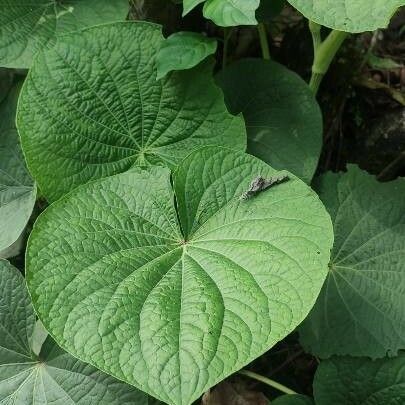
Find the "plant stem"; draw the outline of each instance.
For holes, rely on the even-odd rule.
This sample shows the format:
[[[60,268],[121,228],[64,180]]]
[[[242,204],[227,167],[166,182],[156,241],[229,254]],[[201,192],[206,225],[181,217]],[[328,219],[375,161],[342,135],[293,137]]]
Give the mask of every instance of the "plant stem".
[[[398,156],[398,157],[393,160],[395,161],[393,161],[384,168],[377,177],[378,180],[381,181],[385,179],[386,175],[390,174],[391,171],[404,159],[405,159],[405,151],[402,151]]]
[[[269,45],[267,35],[266,27],[264,23],[260,23],[257,25],[262,53],[263,59],[268,60],[270,60],[270,56]]]
[[[312,37],[314,53],[315,55],[322,41],[321,38],[321,25],[318,24],[310,20],[309,21],[309,27]]]
[[[324,76],[328,70],[332,61],[349,33],[336,30],[331,31],[324,41],[322,41],[320,36],[321,26],[309,20],[309,26],[313,40],[314,52],[314,60],[312,68],[312,73],[309,85],[313,92],[316,94],[319,88],[319,86]]]
[[[247,370],[242,370],[238,372],[240,373],[239,374],[246,376],[261,382],[274,388],[284,393],[289,394],[297,394],[296,392],[285,386],[275,381],[263,376]]]

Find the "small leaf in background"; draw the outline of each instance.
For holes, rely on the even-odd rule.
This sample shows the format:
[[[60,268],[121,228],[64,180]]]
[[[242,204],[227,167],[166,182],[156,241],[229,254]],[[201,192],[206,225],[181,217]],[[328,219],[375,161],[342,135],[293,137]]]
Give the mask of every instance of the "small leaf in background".
[[[322,116],[319,106],[307,84],[297,75],[283,66],[275,62],[258,59],[245,59],[231,65],[217,75],[217,81],[225,93],[225,101],[230,111],[235,114],[242,112],[245,120],[248,136],[248,152],[263,160],[276,169],[285,169],[293,173],[308,183],[311,181],[317,166],[322,146]]]
[[[354,166],[349,166],[348,172],[337,174],[328,173],[316,180],[315,187],[334,221],[335,242],[329,267],[329,275],[315,306],[308,317],[300,327],[300,339],[304,347],[317,356],[326,357],[337,355],[368,356],[375,358],[396,354],[398,350],[405,349],[405,307],[404,303],[405,285],[405,179],[400,179],[386,183],[380,183],[372,176]]]
[[[36,199],[36,187],[30,175],[27,170],[21,149],[17,132],[15,125],[15,119],[18,95],[20,90],[20,84],[14,87],[9,93],[7,98],[0,105],[0,256],[5,256],[5,250],[18,240],[26,225],[31,215]]]
[[[395,69],[403,67],[404,66],[400,64],[391,59],[392,58],[379,57],[371,53],[370,53],[367,58],[367,62],[369,66],[373,69],[379,69],[384,70]]]
[[[202,34],[193,32],[178,32],[173,34],[163,41],[156,57],[157,71],[157,79],[160,79],[173,70],[182,70],[191,68],[195,66],[210,55],[215,53],[217,48],[217,43],[216,39],[206,37]]]
[[[53,44],[57,38],[67,33],[91,26],[108,22],[125,20],[129,7],[127,0],[66,0],[62,2],[54,0],[37,0],[33,1],[17,0],[0,0],[0,66],[15,68],[29,68],[36,53],[40,50]]]
[[[261,0],[205,0],[184,0],[184,9],[183,16],[189,12],[200,3],[204,2],[203,14],[205,18],[210,19],[217,25],[222,27],[242,25],[256,25],[257,23],[255,13],[259,6]]]
[[[4,404],[25,405],[62,405],[66,404],[73,405],[149,405],[148,398],[144,393],[103,373],[91,366],[81,362],[62,350],[48,337],[43,345],[39,356],[33,354],[32,345],[36,319],[26,287],[24,279],[18,270],[6,261],[0,259],[0,403]]]
[[[334,404],[345,405],[352,405],[356,404],[369,405],[403,405],[405,402],[405,354],[401,353],[397,358],[385,358],[377,360],[373,360],[365,358],[339,357],[324,361],[322,361],[316,372],[314,382],[314,395],[316,405],[330,405]]]
[[[239,198],[257,175],[269,178],[279,173],[260,160],[241,152],[219,147],[205,147],[189,155],[172,176],[169,169],[155,166],[145,170],[138,168],[81,186],[53,204],[39,217],[31,234],[27,256],[27,280],[33,301],[41,320],[60,345],[78,357],[170,404],[189,404],[214,385],[255,359],[292,331],[305,317],[314,303],[326,276],[333,236],[330,218],[317,196],[306,184],[291,174],[289,181],[276,185],[244,202]]]
[[[283,395],[279,397],[278,396],[275,400],[271,401],[271,405],[315,405],[313,399],[307,396],[298,394],[289,394],[287,395]],[[332,405],[332,403],[331,403],[327,405]]]
[[[281,13],[286,4],[286,0],[261,0],[259,8],[256,11],[256,19],[260,22],[269,22]]]
[[[48,336],[48,333],[40,320],[37,320],[31,337],[30,340],[30,346],[33,353],[38,356],[40,354],[41,350],[42,347]]]
[[[206,145],[223,145],[239,150],[246,150],[246,132],[243,117],[234,117],[227,111],[221,90],[216,86],[212,77],[212,63],[203,63],[191,71],[187,70],[176,72],[162,80],[156,81],[156,54],[164,41],[160,26],[143,22],[127,22],[99,26],[74,34],[69,34],[53,48],[39,54],[28,76],[19,101],[18,126],[24,152],[29,168],[45,196],[52,202],[80,184],[96,179],[125,171],[133,166],[164,165],[173,168],[194,149]]]
[[[351,32],[355,33],[369,31],[373,31],[379,28],[384,28],[388,26],[391,17],[399,7],[405,5],[405,0],[352,0],[348,1],[310,0],[288,0],[288,2],[310,20],[330,28],[342,31]]]
[[[211,390],[205,393],[202,399],[202,405],[268,405],[269,401],[262,392],[249,390],[245,385],[238,382],[232,382],[224,381]]]

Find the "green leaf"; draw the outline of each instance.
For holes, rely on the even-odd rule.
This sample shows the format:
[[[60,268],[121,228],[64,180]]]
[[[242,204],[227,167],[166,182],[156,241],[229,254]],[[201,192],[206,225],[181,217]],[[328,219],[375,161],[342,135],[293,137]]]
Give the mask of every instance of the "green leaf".
[[[401,64],[399,64],[392,59],[391,58],[379,57],[373,54],[374,53],[369,53],[367,57],[367,62],[370,67],[374,69],[388,70],[393,69],[397,69],[403,67]]]
[[[203,11],[204,18],[210,19],[217,25],[225,27],[229,26],[246,25],[256,25],[257,23],[255,13],[259,6],[261,0],[188,0],[184,0],[184,8],[183,15],[185,15],[199,4],[205,1]]]
[[[303,395],[295,394],[291,395],[290,394],[286,395],[283,395],[277,398],[273,401],[272,400],[271,405],[314,405],[314,401],[310,397]],[[332,403],[328,404],[331,405]]]
[[[313,177],[318,161],[322,145],[322,114],[312,92],[304,81],[297,75],[283,66],[274,62],[257,59],[245,59],[229,66],[217,75],[217,80],[225,94],[225,100],[229,110],[235,114],[242,112],[245,119],[248,136],[248,152],[258,157],[277,169],[287,169],[305,181],[309,183]]]
[[[365,405],[401,405],[405,403],[405,354],[401,353],[398,358],[373,360],[362,358],[340,357],[321,362],[316,373],[314,383],[314,391],[315,401],[317,405],[329,405],[333,404],[346,405],[360,404]]]
[[[0,103],[5,99],[8,94],[8,93],[12,86],[13,82],[13,77],[14,75],[12,70],[3,68],[0,68]]]
[[[217,48],[217,42],[214,38],[209,38],[199,33],[191,32],[177,32],[168,37],[162,44],[156,57],[157,71],[157,79],[160,79],[165,76],[171,71],[188,69],[194,67],[208,56],[215,53]]]
[[[37,320],[35,324],[34,330],[31,337],[30,342],[30,346],[32,351],[35,355],[39,355],[41,351],[42,346],[46,340],[48,336],[48,333],[40,320]]]
[[[48,337],[43,346],[39,357],[34,356],[31,345],[35,324],[35,316],[25,284],[24,279],[17,269],[4,260],[0,260],[0,403],[18,405],[50,404],[55,405],[148,405],[148,397],[134,388],[111,377],[86,364],[81,362],[62,350]]]
[[[40,54],[31,70],[20,97],[18,116],[18,127],[28,165],[41,190],[48,199],[55,200],[80,184],[99,178],[126,171],[131,167],[157,164],[174,167],[194,149],[208,144],[229,146],[244,151],[247,143],[243,118],[231,116],[226,109],[221,90],[213,83],[211,63],[205,63],[190,71],[177,72],[160,81],[156,81],[156,54],[164,40],[158,25],[142,22],[128,22],[95,27],[66,37],[52,49]]]
[[[15,124],[15,118],[18,95],[20,89],[20,85],[16,85],[10,92],[8,96],[0,105],[0,212],[0,222],[1,226],[0,239],[0,252],[12,245],[19,237],[23,231],[31,215],[36,199],[36,187],[27,170],[22,153]]]
[[[212,20],[217,25],[226,27],[226,26],[249,25],[256,25],[257,23],[255,13],[259,6],[261,0],[207,0],[204,5],[203,13],[206,18]]]
[[[373,31],[379,28],[385,28],[389,23],[391,17],[399,7],[405,5],[405,0],[345,0],[339,1],[317,0],[288,0],[290,4],[302,13],[307,18],[317,23],[337,30],[356,33],[358,32]]]
[[[188,405],[209,388],[261,355],[298,325],[313,305],[325,278],[333,236],[329,217],[315,193],[304,183],[292,175],[289,181],[277,185],[246,201],[239,198],[258,174],[268,178],[277,172],[258,159],[226,148],[205,147],[188,156],[174,174],[172,187],[169,169],[155,166],[145,170],[138,168],[81,186],[49,207],[39,218],[31,235],[27,253],[28,283],[35,307],[43,323],[60,345],[76,356],[170,404]]]
[[[184,16],[190,12],[192,10],[199,4],[203,3],[206,0],[183,0],[183,16]]]
[[[113,21],[119,21],[125,19],[129,9],[127,0],[66,0],[62,2],[57,0],[37,0],[33,1],[13,0],[0,0],[0,65],[5,67],[18,68],[26,68],[30,67],[34,56],[38,51],[53,44],[55,40],[65,34],[90,26]]]
[[[301,342],[311,353],[321,357],[328,357],[335,354],[342,355],[382,357],[388,354],[394,355],[400,349],[405,349],[405,308],[404,304],[405,284],[404,264],[405,260],[405,180],[401,179],[387,183],[380,183],[372,176],[351,165],[346,174],[325,174],[314,184],[334,221],[335,242],[329,267],[329,275],[316,304],[309,316],[300,328]]]
[[[281,13],[286,4],[286,0],[261,0],[259,8],[256,11],[256,17],[259,22],[269,22]]]

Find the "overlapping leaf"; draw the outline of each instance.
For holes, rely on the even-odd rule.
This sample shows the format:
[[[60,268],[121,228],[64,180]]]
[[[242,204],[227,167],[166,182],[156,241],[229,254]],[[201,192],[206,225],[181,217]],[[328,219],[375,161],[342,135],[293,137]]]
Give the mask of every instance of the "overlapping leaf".
[[[399,7],[405,5],[405,0],[342,0],[338,1],[320,0],[288,0],[290,4],[300,11],[307,18],[320,24],[340,31],[355,32],[373,31],[379,28],[385,28],[388,24],[391,17]]]
[[[31,66],[33,56],[41,49],[54,43],[56,38],[79,29],[98,24],[115,21],[120,21],[125,19],[129,9],[127,0],[66,0],[62,2],[57,0],[37,0],[33,1],[13,0],[0,0],[0,66],[16,68],[27,68]]]
[[[148,399],[146,395],[138,391],[133,387],[119,381],[76,359],[59,348],[49,337],[43,346],[39,358],[32,353],[32,340],[35,324],[35,316],[23,278],[18,271],[5,260],[0,260],[0,403],[18,405],[50,404],[55,405],[148,405]]]
[[[225,94],[225,100],[231,112],[236,113],[242,112],[246,122],[248,137],[248,151],[266,162],[276,169],[287,169],[305,181],[310,182],[317,166],[322,144],[322,117],[320,109],[308,85],[298,76],[281,65],[274,62],[256,59],[245,59],[230,66],[217,75],[217,79]]]
[[[365,405],[374,405],[378,404],[391,405],[401,405],[405,403],[405,354],[401,353],[397,358],[388,359],[386,358],[373,361],[366,358],[362,358],[340,357],[321,362],[315,376],[314,385],[314,393],[316,405],[329,405],[333,404],[346,405],[360,404]]]
[[[20,86],[18,85],[10,91],[9,95],[0,105],[0,252],[12,245],[19,237],[24,229],[30,217],[35,203],[36,195],[36,187],[27,170],[22,153],[15,124],[15,117],[17,102]]]
[[[211,19],[214,23],[220,26],[255,25],[257,24],[255,13],[259,6],[261,0],[183,0],[184,8],[183,16],[189,12],[199,4],[204,2],[203,14],[207,19]]]
[[[168,37],[162,44],[157,55],[157,80],[163,77],[169,72],[175,70],[181,70],[188,69],[195,66],[208,56],[216,52],[217,46],[217,42],[214,38],[209,38],[199,33],[191,32],[177,32]]]
[[[211,64],[200,64],[196,69],[174,73],[162,80],[156,80],[156,55],[164,39],[160,31],[160,26],[143,22],[132,23],[128,22],[100,26],[67,36],[53,48],[39,55],[27,78],[20,98],[18,116],[18,127],[29,169],[45,195],[51,200],[55,200],[76,186],[91,180],[125,171],[134,165],[162,164],[173,167],[195,148],[209,144],[228,145],[236,149],[245,150],[246,138],[244,123],[242,117],[233,117],[226,109],[221,91],[212,81]]]
[[[12,86],[13,82],[13,71],[10,69],[0,68],[0,103],[5,99],[8,94],[8,93]]]
[[[170,404],[189,404],[209,388],[260,355],[294,329],[304,318],[316,299],[326,274],[332,240],[330,219],[315,193],[292,174],[289,181],[275,186],[246,201],[239,198],[258,174],[268,178],[278,173],[261,161],[243,153],[217,147],[205,147],[187,157],[174,174],[172,188],[169,169],[160,167],[146,169],[134,168],[127,172],[81,186],[55,203],[40,216],[31,235],[27,257],[29,287],[37,312],[47,328],[62,346],[82,359]]]
[[[288,395],[284,395],[277,398],[273,401],[272,400],[271,405],[314,405],[314,401],[309,397],[304,395],[294,394],[290,394]]]
[[[317,181],[316,187],[334,222],[335,241],[327,280],[314,308],[300,329],[301,341],[305,347],[318,356],[327,357],[335,354],[344,355],[379,357],[395,353],[400,349],[405,349],[405,308],[404,304],[405,284],[405,181],[401,179],[387,183],[380,183],[373,177],[351,165],[347,174],[326,174]]]

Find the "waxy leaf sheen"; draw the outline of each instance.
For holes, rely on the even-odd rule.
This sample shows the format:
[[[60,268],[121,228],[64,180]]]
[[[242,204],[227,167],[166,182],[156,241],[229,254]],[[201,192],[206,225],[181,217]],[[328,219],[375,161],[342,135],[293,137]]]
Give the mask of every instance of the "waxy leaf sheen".
[[[86,27],[103,23],[125,20],[129,7],[128,0],[27,0],[0,0],[0,66],[15,68],[29,68],[36,53],[40,50],[53,44],[56,39],[70,32],[76,31]]]
[[[171,176],[170,169],[161,167],[140,168],[83,185],[50,206],[38,219],[30,238],[27,255],[27,280],[35,308],[41,320],[60,345],[79,358],[135,386],[171,405],[189,405],[209,388],[262,354],[293,330],[305,317],[314,303],[326,276],[333,236],[330,218],[316,194],[303,182],[291,174],[289,181],[274,186],[244,202],[240,197],[256,176],[270,177],[278,173],[265,163],[246,154],[219,147],[204,147],[188,156]]]
[[[405,5],[405,0],[308,0],[288,0],[290,4],[302,13],[307,18],[317,23],[336,30],[356,33],[367,31],[373,31],[379,28],[384,28],[388,26],[390,19],[396,10],[401,6]]]
[[[182,70],[191,68],[195,66],[210,55],[215,53],[217,48],[217,43],[216,39],[207,37],[202,34],[194,32],[187,32],[183,31],[174,33],[164,40],[156,57],[157,61],[157,79],[160,79],[173,70]]]
[[[124,22],[93,27],[77,33],[67,35],[52,48],[39,54],[27,78],[20,97],[17,124],[28,166],[44,195],[52,202],[79,185],[95,179],[126,171],[132,166],[163,165],[173,168],[192,150],[205,145],[223,145],[239,150],[246,150],[246,132],[242,117],[234,117],[227,111],[221,90],[216,86],[212,78],[212,63],[203,63],[191,71],[187,70],[172,73],[161,80],[157,80],[156,55],[164,41],[160,26],[144,22]]]
[[[256,25],[257,23],[255,13],[260,4],[260,0],[183,0],[184,8],[183,16],[189,12],[199,4],[204,2],[203,13],[204,17],[213,21],[217,25],[225,27],[229,26],[246,25]]]
[[[78,360],[58,347],[50,337],[45,340],[38,357],[33,352],[33,339],[36,318],[34,312],[24,279],[18,270],[5,260],[0,260],[0,403],[6,405],[130,405],[149,405],[149,400],[146,395],[127,384],[123,383],[85,363]]]
[[[18,95],[21,85],[17,85],[10,90],[7,98],[0,105],[0,252],[12,245],[19,237],[23,231],[31,215],[36,199],[36,187],[27,169],[22,152],[17,131],[15,125],[15,119]]]

